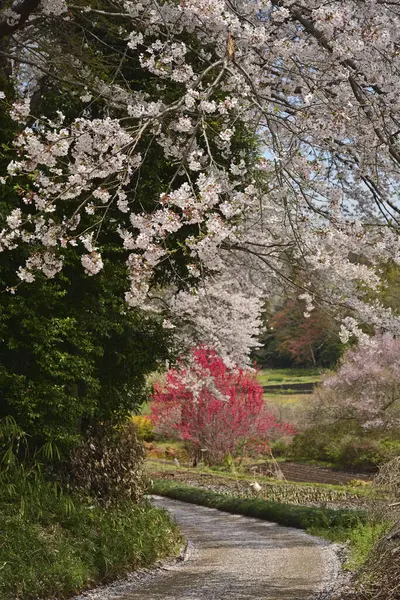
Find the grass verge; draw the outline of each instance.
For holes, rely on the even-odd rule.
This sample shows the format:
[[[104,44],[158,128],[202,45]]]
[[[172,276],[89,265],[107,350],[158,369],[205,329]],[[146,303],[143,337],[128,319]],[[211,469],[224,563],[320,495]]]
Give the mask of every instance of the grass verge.
[[[283,525],[307,530],[311,528],[318,528],[322,530],[339,529],[348,530],[367,522],[367,516],[365,512],[360,510],[336,510],[322,507],[318,508],[272,502],[264,499],[252,498],[243,498],[217,493],[212,491],[163,480],[157,480],[152,483],[151,493],[168,497],[221,510],[226,512],[264,519]]]
[[[358,524],[350,529],[335,528],[330,530],[322,529],[318,527],[312,527],[308,529],[308,533],[320,537],[327,539],[333,542],[347,542],[349,550],[348,558],[344,566],[345,570],[355,571],[364,565],[378,542],[388,529],[388,524],[384,523],[374,523],[367,522]]]
[[[105,509],[76,497],[63,495],[51,485],[38,478],[32,481],[26,480],[0,487],[0,600],[26,600],[41,598],[61,600],[89,587],[112,580],[130,571],[149,566],[157,560],[178,551],[181,541],[180,534],[166,513],[146,503],[136,505],[129,503]]]

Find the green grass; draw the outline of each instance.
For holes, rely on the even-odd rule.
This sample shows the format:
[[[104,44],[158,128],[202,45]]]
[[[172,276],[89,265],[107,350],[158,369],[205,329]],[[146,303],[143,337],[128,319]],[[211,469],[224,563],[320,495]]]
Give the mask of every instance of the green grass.
[[[265,391],[263,397],[268,406],[275,411],[280,419],[291,423],[298,429],[302,429],[306,420],[308,408],[312,397],[310,393],[299,393],[299,390],[289,388],[287,389],[278,389]],[[258,380],[262,386],[286,384],[287,385],[299,383],[318,383],[321,378],[321,372],[316,369],[272,369],[259,371]]]
[[[54,487],[38,479],[32,480],[27,479],[2,485],[0,489],[0,600],[31,600],[41,598],[61,600],[89,587],[114,579],[130,571],[150,565],[159,559],[176,552],[181,542],[179,533],[167,514],[145,502],[139,505],[128,503],[104,509],[76,497],[61,495]]]
[[[365,564],[375,546],[379,540],[388,531],[388,525],[385,523],[375,523],[368,522],[364,523],[359,523],[354,527],[350,529],[335,528],[328,530],[324,528],[314,527],[309,528],[308,532],[313,535],[335,542],[341,543],[345,542],[348,544],[349,554],[344,567],[346,570],[355,571]]]
[[[321,378],[321,371],[317,369],[264,369],[259,372],[258,376],[258,380],[261,385],[275,385],[297,383],[310,383],[319,382]]]
[[[267,392],[262,395],[267,404],[271,404],[271,403],[283,405],[293,405],[306,404],[310,402],[311,396],[310,394],[305,394],[282,392]]]
[[[332,529],[350,530],[359,524],[366,523],[367,517],[365,511],[355,510],[336,510],[320,507],[316,508],[312,507],[278,503],[271,502],[264,499],[239,497],[232,495],[216,493],[212,491],[163,480],[157,480],[152,483],[151,493],[161,495],[191,503],[218,509],[226,512],[260,518],[283,525],[307,530],[311,528],[318,528],[327,532]]]

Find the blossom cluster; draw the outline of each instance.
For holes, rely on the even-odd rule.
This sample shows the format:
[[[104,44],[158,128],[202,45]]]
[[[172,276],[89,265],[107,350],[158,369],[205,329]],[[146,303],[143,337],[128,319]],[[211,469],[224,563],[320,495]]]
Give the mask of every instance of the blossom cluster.
[[[325,379],[323,387],[332,392],[333,396],[331,411],[345,410],[365,428],[397,428],[400,424],[400,340],[387,333],[377,333],[372,337],[363,339],[357,348],[348,350],[337,373]]]
[[[399,318],[368,298],[369,291],[380,286],[379,267],[383,260],[400,264],[400,244],[396,229],[399,217],[400,150],[397,137],[400,114],[399,43],[400,11],[390,2],[338,0],[328,3],[310,0],[304,8],[291,0],[264,0],[255,3],[220,0],[140,0],[117,0],[103,11],[87,2],[77,4],[41,2],[26,36],[35,32],[36,24],[48,23],[48,40],[43,26],[39,40],[21,54],[16,44],[17,64],[26,63],[39,80],[40,72],[74,73],[64,93],[82,101],[82,114],[73,118],[58,112],[54,118],[31,114],[29,85],[22,86],[21,96],[10,109],[10,115],[22,128],[14,143],[18,154],[8,167],[7,179],[30,177],[18,205],[10,211],[0,229],[0,251],[10,251],[22,245],[28,249],[28,259],[18,270],[19,280],[32,282],[38,270],[53,278],[62,268],[64,248],[75,245],[86,273],[93,277],[103,268],[102,246],[111,230],[125,251],[128,280],[126,300],[130,307],[154,306],[159,273],[170,283],[166,327],[173,326],[178,316],[185,322],[182,331],[216,347],[235,363],[247,358],[261,324],[259,318],[263,298],[276,294],[280,286],[293,283],[293,272],[301,273],[299,294],[305,301],[306,315],[317,301],[344,307],[356,316],[343,323],[342,336],[362,335],[358,320],[399,332]],[[57,23],[77,37],[75,22],[84,18],[91,30],[101,18],[109,23],[109,44],[118,57],[114,71],[105,76],[92,65],[88,52],[66,56],[57,48]],[[82,44],[99,56],[96,36],[82,34]],[[125,69],[139,74],[133,86],[123,74]],[[152,189],[146,180],[153,169],[159,181]]]

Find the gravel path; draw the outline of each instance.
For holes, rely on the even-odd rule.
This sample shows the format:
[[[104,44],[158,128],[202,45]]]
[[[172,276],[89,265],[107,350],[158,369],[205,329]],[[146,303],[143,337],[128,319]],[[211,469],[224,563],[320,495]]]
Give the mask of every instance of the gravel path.
[[[231,515],[215,510],[165,498],[156,498],[157,505],[170,511],[178,523],[185,538],[190,541],[185,562],[141,577],[129,579],[107,588],[100,589],[80,597],[92,600],[107,600],[111,598],[121,600],[290,600],[301,600],[331,585],[335,579],[339,568],[336,556],[329,544],[295,529],[282,527],[272,523],[237,515]]]

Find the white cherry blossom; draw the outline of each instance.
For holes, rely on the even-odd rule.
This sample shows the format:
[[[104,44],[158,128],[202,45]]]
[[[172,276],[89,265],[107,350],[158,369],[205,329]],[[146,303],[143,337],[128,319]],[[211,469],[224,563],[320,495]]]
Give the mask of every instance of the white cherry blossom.
[[[305,302],[306,315],[315,303],[352,314],[343,323],[342,336],[362,335],[362,321],[400,334],[399,316],[370,299],[370,291],[379,289],[381,262],[400,263],[400,202],[400,93],[400,10],[396,3],[348,0],[311,0],[302,4],[288,0],[273,0],[260,3],[220,0],[116,1],[102,8],[42,0],[29,21],[21,23],[19,13],[0,12],[0,19],[14,30],[11,53],[21,94],[9,112],[20,128],[14,143],[17,153],[7,170],[7,178],[30,179],[18,202],[0,222],[0,251],[9,251],[23,244],[30,258],[17,270],[18,279],[30,283],[38,270],[53,278],[61,269],[65,247],[75,246],[87,274],[94,275],[103,267],[102,246],[110,231],[121,244],[127,269],[127,304],[166,311],[166,322],[183,319],[183,329],[239,362],[246,360],[259,330],[262,299],[294,286]],[[75,118],[58,113],[51,119],[35,113],[29,78],[38,81],[56,72],[62,93],[90,104]],[[75,18],[95,25],[100,17],[110,23],[109,44],[119,58],[107,76],[93,66],[93,56],[102,55],[95,40],[76,32]],[[64,33],[79,36],[68,55],[58,45],[58,25]],[[135,73],[133,85],[121,74],[125,68]],[[148,187],[144,177],[151,172],[158,184]],[[160,293],[157,281],[169,281]],[[102,107],[94,114],[92,101]],[[157,303],[157,293],[168,299]]]

